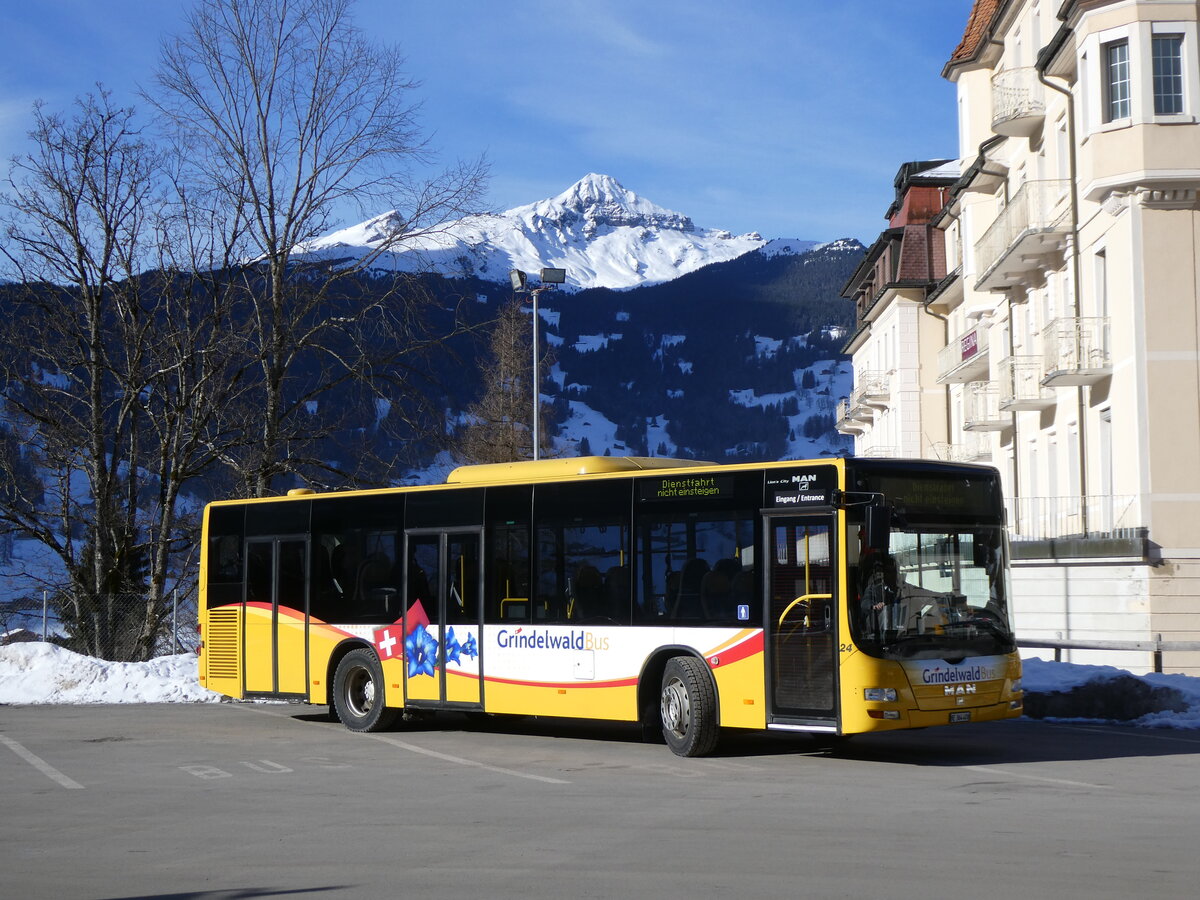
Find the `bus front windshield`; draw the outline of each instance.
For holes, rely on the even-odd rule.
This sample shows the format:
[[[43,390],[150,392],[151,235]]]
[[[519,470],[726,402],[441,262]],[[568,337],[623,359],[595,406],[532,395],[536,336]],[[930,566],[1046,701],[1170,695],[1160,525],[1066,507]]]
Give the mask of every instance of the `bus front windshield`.
[[[857,588],[851,616],[858,645],[867,653],[881,658],[952,658],[1013,652],[1015,647],[1010,624],[1005,543],[999,525],[906,524],[892,529],[887,551],[862,546],[854,571]]]

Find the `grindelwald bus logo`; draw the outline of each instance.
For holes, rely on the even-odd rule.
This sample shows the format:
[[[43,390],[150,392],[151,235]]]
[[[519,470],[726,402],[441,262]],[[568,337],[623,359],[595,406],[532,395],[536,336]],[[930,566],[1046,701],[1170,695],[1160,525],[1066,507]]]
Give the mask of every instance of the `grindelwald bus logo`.
[[[565,632],[554,632],[534,628],[527,632],[522,627],[515,630],[501,629],[497,635],[497,645],[502,648],[525,649],[603,650],[609,650],[610,639],[582,629]]]
[[[921,677],[924,684],[934,685],[939,684],[945,685],[950,684],[996,680],[1002,677],[1002,671],[993,665],[984,663],[977,663],[964,665],[940,665],[922,668]]]

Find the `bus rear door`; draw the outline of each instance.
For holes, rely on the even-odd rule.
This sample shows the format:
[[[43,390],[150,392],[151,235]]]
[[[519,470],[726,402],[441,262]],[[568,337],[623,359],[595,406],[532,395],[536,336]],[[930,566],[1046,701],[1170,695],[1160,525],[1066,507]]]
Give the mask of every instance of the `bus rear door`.
[[[837,639],[834,516],[830,514],[808,515],[767,515],[764,524],[766,568],[764,623],[766,632],[768,727],[833,733],[837,728],[836,691]]]
[[[268,538],[252,538],[246,541],[245,614],[243,654],[244,690],[248,695],[267,696],[307,697],[305,618],[307,614],[307,575],[308,541],[304,535]]]

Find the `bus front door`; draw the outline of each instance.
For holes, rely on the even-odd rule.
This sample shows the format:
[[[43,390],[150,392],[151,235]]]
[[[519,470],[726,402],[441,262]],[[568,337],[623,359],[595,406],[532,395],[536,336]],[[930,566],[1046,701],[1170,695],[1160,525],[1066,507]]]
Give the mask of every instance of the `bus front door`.
[[[250,538],[246,544],[246,554],[243,662],[244,688],[246,694],[297,697],[307,696],[305,621],[307,610],[307,539],[303,537]]]
[[[414,706],[480,708],[482,701],[481,614],[481,532],[467,531],[407,532],[406,537],[405,587],[407,600],[405,614],[405,700]]]
[[[764,616],[767,638],[769,724],[824,731],[836,727],[837,611],[833,517],[828,515],[766,517],[765,525],[767,574]]]

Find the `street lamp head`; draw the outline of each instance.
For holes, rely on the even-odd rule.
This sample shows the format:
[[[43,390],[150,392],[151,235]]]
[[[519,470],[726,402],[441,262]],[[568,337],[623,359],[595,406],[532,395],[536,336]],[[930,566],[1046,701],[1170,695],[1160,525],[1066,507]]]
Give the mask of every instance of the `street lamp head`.
[[[513,268],[510,272],[510,279],[512,287],[515,292],[521,292],[525,290],[527,278],[526,273],[518,269]]]
[[[564,284],[566,279],[566,270],[563,268],[542,268],[541,271],[540,279],[543,284]]]

